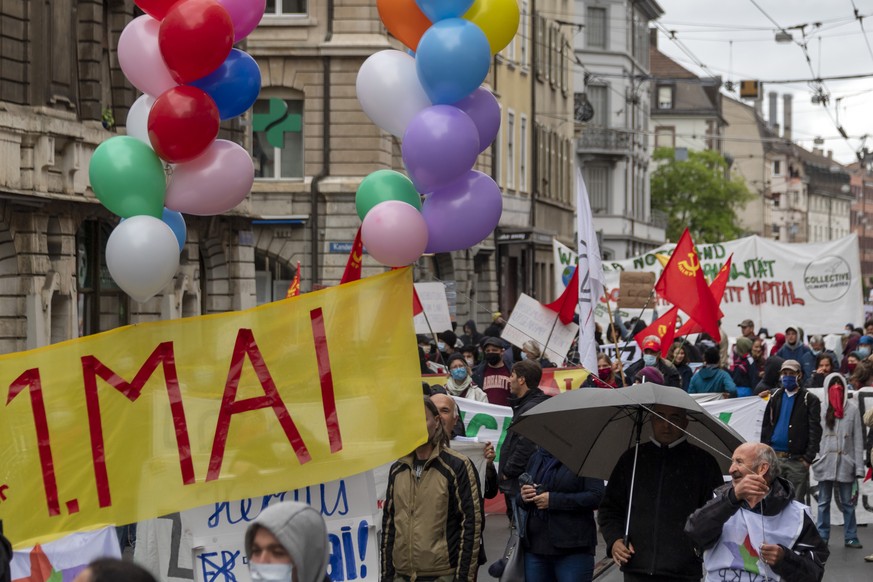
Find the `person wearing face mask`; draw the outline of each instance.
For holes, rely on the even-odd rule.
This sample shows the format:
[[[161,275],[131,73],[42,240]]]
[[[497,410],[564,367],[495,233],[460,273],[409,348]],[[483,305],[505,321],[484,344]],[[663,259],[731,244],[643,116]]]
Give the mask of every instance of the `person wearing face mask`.
[[[600,352],[597,357],[598,368],[597,373],[597,380],[590,376],[583,385],[587,387],[605,387],[604,385],[611,387],[623,387],[624,383],[612,361],[606,353]]]
[[[449,376],[446,382],[445,388],[448,395],[461,398],[465,398],[482,402],[488,402],[488,395],[472,382],[472,373],[464,357],[461,353],[454,353],[448,358]]]
[[[643,355],[641,359],[628,366],[625,372],[626,378],[635,378],[638,372],[644,367],[653,367],[658,369],[664,378],[665,385],[673,386],[678,388],[682,388],[682,379],[677,369],[667,360],[660,357],[661,349],[661,342],[658,336],[651,335],[644,338],[641,347],[643,351]]]
[[[424,398],[427,441],[393,464],[389,471],[383,514],[381,541],[381,582],[392,582],[399,580],[429,580],[435,582],[473,582],[476,578],[484,515],[478,475],[471,461],[465,456],[451,449],[436,405],[428,398]]]
[[[873,352],[873,336],[865,335],[860,338],[858,346],[857,351],[861,360],[869,358]]]
[[[320,512],[305,503],[287,501],[272,505],[260,513],[248,528],[245,535],[245,549],[249,564],[251,579],[255,582],[264,581],[287,582],[329,582],[327,567],[330,554],[326,524]]]
[[[473,383],[481,387],[487,396],[490,403],[505,406],[509,406],[510,386],[510,368],[504,356],[505,349],[503,341],[499,338],[489,337],[483,341],[484,359],[473,371],[472,376]]]
[[[468,366],[471,370],[477,366],[479,362],[479,353],[476,345],[464,345],[460,351],[464,358]]]
[[[798,501],[805,502],[809,487],[809,469],[818,454],[822,434],[821,415],[821,404],[818,398],[801,386],[803,375],[800,363],[795,360],[784,360],[781,370],[781,386],[772,392],[764,412],[761,434],[761,442],[769,445],[776,451],[781,472],[793,484]]]

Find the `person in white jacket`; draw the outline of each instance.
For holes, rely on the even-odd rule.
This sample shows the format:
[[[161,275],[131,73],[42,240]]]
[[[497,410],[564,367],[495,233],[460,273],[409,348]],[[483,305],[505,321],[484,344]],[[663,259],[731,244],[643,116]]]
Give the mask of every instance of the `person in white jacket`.
[[[854,506],[851,499],[854,480],[864,476],[863,446],[864,432],[860,412],[855,403],[848,399],[847,382],[841,374],[833,373],[826,377],[824,386],[826,391],[821,410],[822,435],[819,452],[812,466],[813,475],[818,482],[818,512],[816,525],[822,539],[827,542],[830,536],[830,508],[834,489],[838,490],[839,504],[843,512],[845,546],[851,548],[863,548],[857,537],[857,526]]]

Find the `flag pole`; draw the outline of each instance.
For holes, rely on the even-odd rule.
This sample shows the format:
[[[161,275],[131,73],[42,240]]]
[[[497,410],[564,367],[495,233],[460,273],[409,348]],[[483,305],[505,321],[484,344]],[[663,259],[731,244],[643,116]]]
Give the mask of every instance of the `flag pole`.
[[[541,358],[547,358],[546,354],[549,343],[555,329],[558,321],[560,317],[560,313],[556,313],[556,315],[552,325],[548,336],[542,351]]]
[[[433,330],[431,323],[430,323],[426,313],[426,310],[422,310],[422,315],[424,316],[428,329],[430,332],[431,336],[434,340],[438,359],[442,366],[447,366],[438,347],[439,339],[437,335]]]
[[[624,371],[623,362],[621,358],[621,351],[619,350],[618,337],[616,334],[616,327],[613,321],[613,316],[608,295],[606,303],[610,325],[613,331],[612,335],[615,351],[619,364],[619,372],[621,375],[622,380],[624,380]]]

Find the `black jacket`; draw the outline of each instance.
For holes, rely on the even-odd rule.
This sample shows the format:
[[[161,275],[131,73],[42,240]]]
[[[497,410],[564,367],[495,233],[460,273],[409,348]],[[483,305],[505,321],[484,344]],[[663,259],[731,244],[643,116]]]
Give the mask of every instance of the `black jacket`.
[[[620,569],[626,572],[667,577],[672,580],[701,580],[701,561],[684,532],[685,523],[689,515],[711,499],[713,490],[724,482],[719,466],[710,454],[684,441],[671,447],[660,446],[652,442],[641,444],[639,449],[630,522],[629,541],[634,547],[635,552],[628,563]],[[633,447],[622,455],[612,472],[598,514],[598,520],[609,557],[615,541],[624,537],[634,453]]]
[[[520,494],[517,499],[518,504],[528,512],[527,524],[530,525],[532,519],[542,516],[541,522],[546,524],[548,541],[552,547],[561,550],[578,549],[594,554],[597,543],[597,531],[594,516],[594,512],[599,506],[604,494],[604,484],[602,480],[577,476],[560,462],[551,482],[543,482],[542,478],[546,468],[553,458],[550,454],[538,448],[529,461],[527,471],[538,484],[543,484],[543,491],[549,492],[549,507],[545,510],[538,510],[533,503],[523,503]],[[526,539],[525,546],[530,550],[530,542]]]
[[[801,458],[811,464],[815,459],[819,449],[822,434],[821,415],[821,405],[818,397],[803,388],[799,388],[792,411],[788,432],[789,442],[789,454]],[[765,410],[761,432],[761,443],[772,445],[773,430],[779,419],[784,389],[780,388],[772,392]]]
[[[758,395],[765,391],[772,390],[779,387],[779,380],[781,371],[781,367],[784,361],[781,357],[775,356],[771,356],[766,361],[764,365],[764,373],[762,378],[755,388],[754,393]]]
[[[828,547],[820,537],[814,523],[807,513],[803,511],[803,523],[800,535],[792,548],[783,547],[785,554],[784,560],[771,569],[783,579],[793,582],[817,582],[823,579],[824,565],[829,555]],[[689,517],[685,527],[685,532],[701,552],[715,546],[721,536],[723,525],[741,508],[741,502],[734,495],[732,484],[727,484],[717,489],[715,498]],[[793,500],[793,489],[791,484],[783,478],[777,478],[771,485],[771,489],[764,501],[749,511],[760,514],[763,506],[764,515],[777,515]]]
[[[668,360],[659,357],[656,366],[658,370],[662,373],[666,385],[682,388],[682,378],[678,370]],[[628,383],[633,383],[635,376],[645,365],[643,359],[639,359],[625,369],[624,373]]]
[[[530,458],[536,449],[536,445],[528,439],[513,431],[511,424],[500,449],[498,483],[501,491],[508,494],[517,495],[520,489],[517,478],[525,471]],[[513,423],[524,413],[549,397],[538,388],[532,388],[521,399],[510,396],[509,400],[513,411]]]

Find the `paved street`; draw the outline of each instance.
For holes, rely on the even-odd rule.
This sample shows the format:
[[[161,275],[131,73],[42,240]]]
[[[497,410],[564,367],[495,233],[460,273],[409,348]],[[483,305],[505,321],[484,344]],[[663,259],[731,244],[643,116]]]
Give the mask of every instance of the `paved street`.
[[[859,538],[865,547],[861,550],[845,548],[842,543],[841,526],[833,526],[832,531],[831,554],[825,571],[824,582],[865,582],[873,580],[873,563],[866,563],[863,558],[867,555],[873,554],[873,525],[859,526],[858,530]],[[488,566],[502,555],[508,535],[508,520],[502,515],[489,515],[486,520],[485,541],[488,562],[479,569],[479,580],[488,581],[496,579],[488,575]],[[616,567],[608,567],[595,579],[599,582],[622,582],[621,572]],[[596,557],[599,563],[607,555],[601,538]]]

